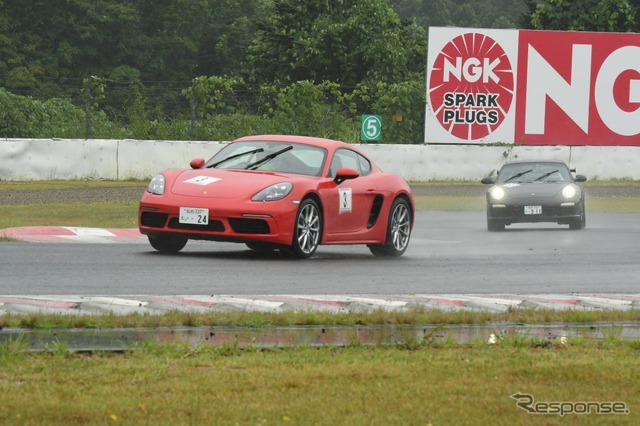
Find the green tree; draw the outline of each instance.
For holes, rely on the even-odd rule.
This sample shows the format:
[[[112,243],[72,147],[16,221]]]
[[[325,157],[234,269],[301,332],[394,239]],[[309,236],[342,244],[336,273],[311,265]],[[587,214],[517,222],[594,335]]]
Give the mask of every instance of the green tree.
[[[530,13],[523,18],[522,26],[526,28],[542,30],[596,31],[609,32],[633,32],[638,30],[638,1],[620,0],[586,0],[579,2],[574,2],[567,0],[550,0],[538,1],[528,0],[527,5]]]
[[[127,121],[127,112],[138,99],[146,91],[141,80],[140,70],[125,65],[114,68],[111,72],[105,79],[105,83],[110,89],[104,93],[104,99],[101,103],[103,109],[111,119],[124,123]]]
[[[476,12],[470,4],[466,3],[456,8],[453,14],[452,18],[457,26],[473,28],[481,27],[482,26],[479,21]]]
[[[456,6],[451,0],[433,0],[429,1],[421,0],[396,0],[391,2],[393,9],[403,18],[414,18],[418,24],[427,29],[431,26],[449,26],[454,25],[451,13]]]
[[[126,1],[96,0],[28,0],[24,1],[6,0],[1,6],[0,15],[4,15],[7,20],[6,26],[9,39],[5,44],[9,54],[7,61],[10,65],[3,83],[8,87],[18,90],[29,90],[32,95],[42,98],[46,98],[63,94],[68,95],[78,89],[83,76],[100,73],[114,62],[114,56],[120,52],[124,41],[129,40],[138,16],[135,10]],[[76,88],[69,87],[71,82],[76,82]]]
[[[424,142],[424,129],[426,90],[424,79],[389,84],[379,83],[371,85],[362,84],[357,87],[350,98],[358,105],[357,110],[357,115],[375,113],[383,116],[382,143],[401,144],[418,144]]]
[[[437,0],[392,0],[391,4],[398,15],[404,18],[412,17],[423,27],[427,29],[431,26],[467,26],[487,28],[516,28],[526,8],[525,0],[485,0],[481,1]]]
[[[348,115],[342,110],[341,105],[337,100],[342,97],[338,84],[326,81],[316,84],[309,81],[299,81],[288,86],[279,88],[271,86],[265,86],[262,90],[272,95],[264,97],[269,100],[266,105],[275,124],[277,133],[305,135],[339,139],[349,132],[349,127],[355,130],[355,126],[350,126]]]
[[[259,1],[241,0],[214,0],[208,1],[211,12],[203,23],[197,37],[199,48],[197,54],[197,75],[240,75],[247,51],[255,32],[255,17],[258,12]]]
[[[85,113],[81,108],[74,105],[67,99],[53,98],[43,102],[32,98],[16,95],[0,88],[0,137],[5,138],[63,138],[74,139],[84,137],[85,129]],[[126,136],[117,126],[110,122],[102,111],[96,111],[92,117],[92,134],[98,138],[121,138]]]
[[[210,77],[202,76],[194,79],[191,87],[182,91],[184,96],[185,95],[190,102],[195,102],[195,111],[197,116],[201,118],[207,115],[213,115],[229,113],[234,113],[242,107],[237,96],[238,91],[244,86],[244,82],[241,78],[236,78],[212,76]]]
[[[66,95],[80,104],[78,94],[83,78],[92,75],[105,75],[111,90],[104,104],[111,117],[124,119],[123,111],[134,101],[131,95],[119,102],[114,98],[121,92],[117,88],[130,81],[133,86],[132,93],[138,90],[149,99],[149,108],[171,115],[181,108],[189,109],[179,91],[196,75],[239,74],[246,50],[252,38],[252,14],[259,0],[174,0],[169,2],[150,0],[0,0],[0,86],[41,99]]]
[[[260,84],[280,84],[285,85],[298,81],[331,81],[352,87],[361,82],[385,82],[402,81],[424,71],[424,61],[416,64],[415,51],[426,52],[426,33],[414,22],[403,22],[384,0],[364,0],[357,2],[318,0],[274,0],[267,4],[264,17],[257,25],[257,31],[249,50],[247,60],[249,81],[254,81]]]
[[[105,85],[103,77],[92,76],[91,77],[83,79],[83,87],[81,95],[85,105],[86,126],[85,127],[85,138],[87,139],[91,138],[92,127],[91,123],[92,111],[98,107],[100,101],[104,98]]]

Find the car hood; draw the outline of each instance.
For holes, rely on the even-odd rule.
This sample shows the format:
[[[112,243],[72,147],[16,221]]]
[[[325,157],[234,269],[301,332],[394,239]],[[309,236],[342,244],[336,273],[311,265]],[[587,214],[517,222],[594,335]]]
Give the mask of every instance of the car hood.
[[[175,195],[201,197],[224,198],[232,198],[251,197],[261,190],[273,184],[290,180],[287,175],[274,173],[223,169],[196,169],[182,171],[176,174],[170,187],[170,192]]]
[[[533,196],[540,197],[553,197],[560,193],[564,187],[568,185],[568,182],[559,182],[557,183],[509,183],[501,185],[510,196],[515,197],[529,197]]]

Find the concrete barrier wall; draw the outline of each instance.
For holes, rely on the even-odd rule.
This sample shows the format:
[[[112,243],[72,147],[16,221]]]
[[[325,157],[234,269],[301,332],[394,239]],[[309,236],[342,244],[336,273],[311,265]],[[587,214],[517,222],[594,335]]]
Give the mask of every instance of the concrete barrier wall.
[[[190,161],[195,158],[203,158],[208,159],[216,153],[225,144],[217,142],[158,141],[146,141],[124,140],[119,142],[118,167],[119,171],[118,179],[148,179],[162,170],[173,168],[189,168]]]
[[[164,169],[188,167],[191,160],[198,157],[208,159],[223,146],[225,142],[106,140],[7,139],[0,139],[0,180],[19,181],[23,180],[82,179],[126,180],[131,179],[146,180]],[[579,147],[557,146],[499,146],[455,145],[384,145],[371,144],[358,146],[373,158],[383,170],[400,174],[409,181],[443,181],[452,180],[475,181],[495,173],[505,161],[516,159],[534,159],[549,158],[563,160],[589,179],[627,179],[640,180],[640,147]]]
[[[6,139],[0,141],[0,180],[33,180],[98,178],[109,179],[117,179],[118,173],[117,160],[118,145],[117,141],[95,140],[90,141],[80,140],[57,140],[41,139],[37,140]]]

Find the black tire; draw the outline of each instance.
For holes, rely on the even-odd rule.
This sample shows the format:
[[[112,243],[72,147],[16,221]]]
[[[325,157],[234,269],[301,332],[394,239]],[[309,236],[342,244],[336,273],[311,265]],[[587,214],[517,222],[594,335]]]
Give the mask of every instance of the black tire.
[[[580,230],[585,228],[586,226],[586,216],[584,203],[582,203],[581,208],[581,214],[579,219],[577,219],[569,224],[570,229],[573,230]]]
[[[176,235],[153,234],[148,236],[149,242],[154,249],[160,252],[165,253],[176,253],[183,249],[186,244],[188,239],[184,237]]]
[[[411,232],[412,216],[411,209],[408,202],[403,198],[398,198],[394,200],[389,212],[385,244],[381,245],[368,245],[370,252],[376,256],[395,257],[401,256],[406,250],[408,246]]]
[[[494,219],[489,219],[491,218],[487,217],[487,230],[493,232],[495,232],[504,231],[505,227],[505,223]]]
[[[317,203],[313,199],[307,198],[300,203],[294,225],[292,245],[284,254],[291,255],[297,258],[304,259],[311,257],[315,252],[321,240],[323,225],[323,218]]]

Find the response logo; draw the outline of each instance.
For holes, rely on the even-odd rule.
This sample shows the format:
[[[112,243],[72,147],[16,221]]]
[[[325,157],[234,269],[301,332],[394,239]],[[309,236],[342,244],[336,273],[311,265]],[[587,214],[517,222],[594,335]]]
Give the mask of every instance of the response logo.
[[[437,120],[447,132],[458,138],[471,141],[483,138],[495,131],[503,122],[512,104],[515,87],[513,68],[503,48],[489,36],[479,33],[465,33],[454,38],[444,46],[435,59],[430,74],[428,92],[430,103]]]

